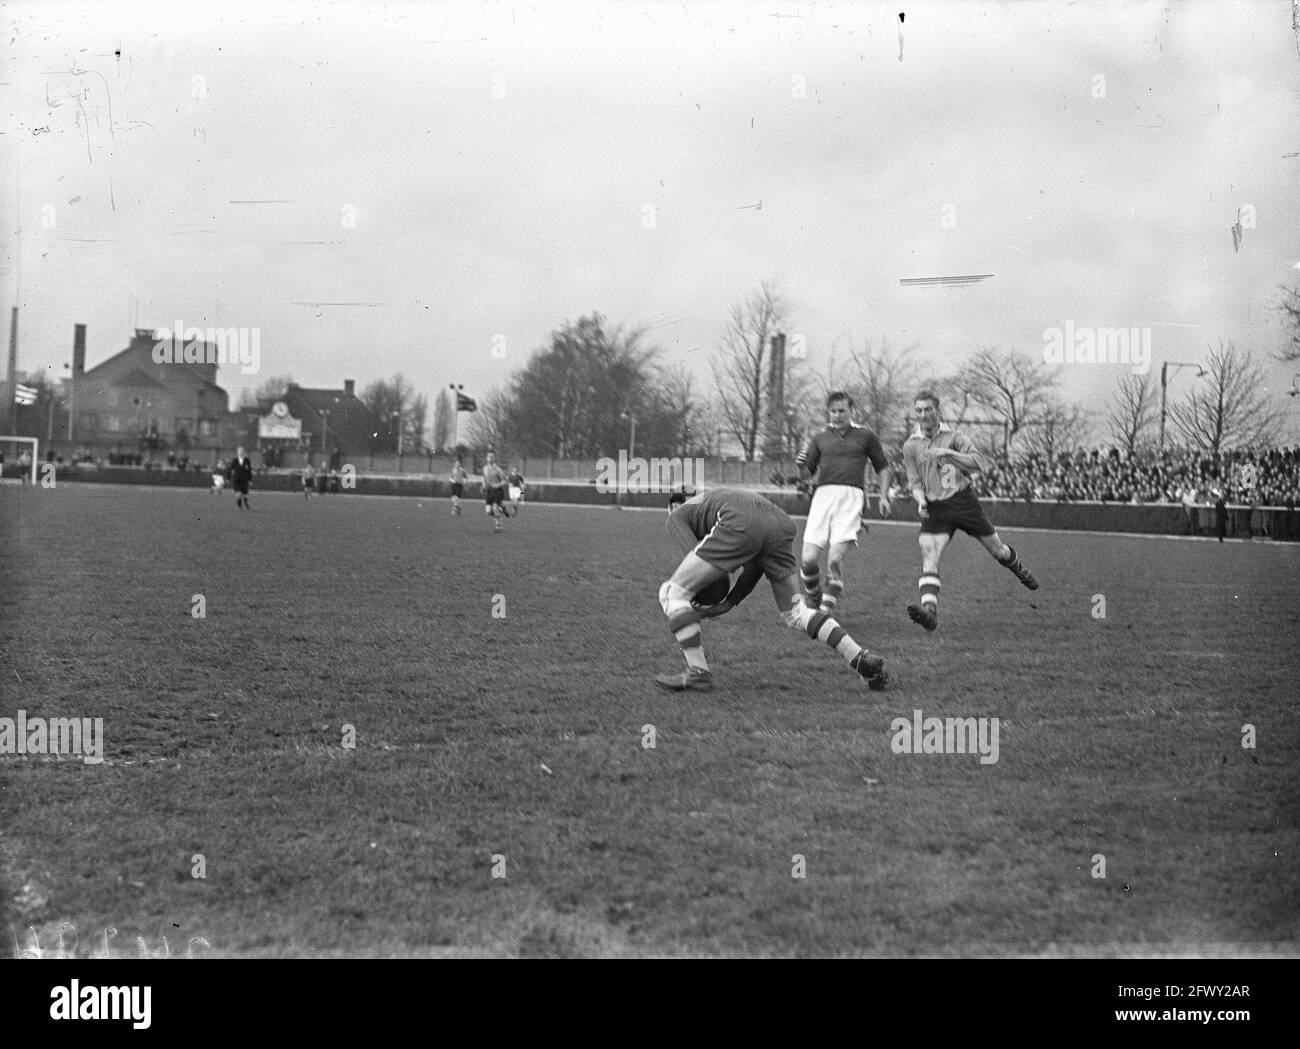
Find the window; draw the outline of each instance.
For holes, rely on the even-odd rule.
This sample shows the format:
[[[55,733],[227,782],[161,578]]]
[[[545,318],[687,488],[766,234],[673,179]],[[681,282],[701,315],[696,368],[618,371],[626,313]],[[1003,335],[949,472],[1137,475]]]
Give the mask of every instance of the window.
[[[215,420],[207,419],[201,419],[199,422],[199,433],[201,437],[210,438],[215,436],[217,425]]]
[[[107,414],[104,419],[104,429],[111,432],[120,432],[122,428],[121,423],[121,417],[114,414]]]

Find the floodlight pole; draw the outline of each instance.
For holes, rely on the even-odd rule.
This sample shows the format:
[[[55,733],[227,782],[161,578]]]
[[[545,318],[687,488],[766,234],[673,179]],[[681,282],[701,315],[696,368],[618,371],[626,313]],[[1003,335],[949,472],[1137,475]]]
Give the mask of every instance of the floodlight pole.
[[[464,388],[463,384],[449,384],[449,388],[453,391],[454,428],[453,447],[453,456],[458,458],[460,445],[459,436],[460,396]]]

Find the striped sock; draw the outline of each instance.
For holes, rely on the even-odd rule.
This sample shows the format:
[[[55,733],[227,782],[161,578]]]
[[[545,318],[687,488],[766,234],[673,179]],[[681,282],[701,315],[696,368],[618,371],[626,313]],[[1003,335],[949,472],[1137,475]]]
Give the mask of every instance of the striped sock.
[[[919,581],[920,599],[921,607],[937,613],[938,598],[941,584],[939,575],[935,573],[923,573],[920,577]]]
[[[822,591],[820,581],[820,568],[816,562],[802,564],[800,568],[800,576],[805,594],[813,604],[819,604],[822,598]]]
[[[843,591],[844,585],[842,580],[828,579],[825,585],[819,606],[829,612],[833,612]]]
[[[692,607],[687,609],[675,611],[668,616],[668,625],[681,649],[689,667],[707,671],[708,666],[702,645],[700,620],[697,612]]]
[[[1023,571],[1023,565],[1020,560],[1018,555],[1013,547],[1007,544],[1007,549],[1010,555],[1009,560],[1001,560],[1000,563],[1014,573],[1019,573]]]
[[[809,616],[805,630],[810,637],[820,640],[838,653],[848,662],[852,662],[863,649],[827,612],[816,612]]]

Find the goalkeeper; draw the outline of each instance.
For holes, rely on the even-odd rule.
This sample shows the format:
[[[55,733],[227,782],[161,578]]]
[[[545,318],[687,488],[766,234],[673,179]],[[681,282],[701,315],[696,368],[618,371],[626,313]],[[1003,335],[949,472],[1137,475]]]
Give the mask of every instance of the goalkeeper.
[[[671,578],[660,587],[659,599],[670,629],[682,651],[687,667],[684,673],[657,675],[656,684],[673,691],[712,691],[712,677],[702,645],[701,619],[725,614],[748,595],[762,574],[768,578],[781,621],[832,647],[875,691],[885,688],[889,679],[882,657],[872,655],[852,639],[828,613],[807,607],[797,591],[794,546],[797,527],[788,514],[762,496],[741,489],[719,488],[691,496],[673,495],[667,525],[671,539],[686,554]],[[741,570],[735,585],[730,584],[729,573]]]

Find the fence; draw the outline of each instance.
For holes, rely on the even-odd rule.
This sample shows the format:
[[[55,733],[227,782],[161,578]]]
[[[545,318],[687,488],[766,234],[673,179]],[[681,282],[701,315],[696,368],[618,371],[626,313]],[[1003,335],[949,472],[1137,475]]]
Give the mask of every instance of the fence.
[[[1214,506],[1185,507],[1177,504],[1124,504],[1089,502],[1030,502],[985,497],[982,501],[996,525],[1005,528],[1032,528],[1148,534],[1216,536],[1220,527]],[[580,475],[589,464],[589,476],[582,478],[529,478],[529,501],[612,506],[663,508],[667,499],[663,493],[619,494],[598,490],[593,483],[595,464],[564,462]],[[67,465],[56,468],[57,483],[81,481],[149,485],[205,487],[210,483],[207,472],[82,464],[76,467]],[[1223,535],[1228,538],[1265,538],[1283,541],[1300,541],[1300,509],[1228,505],[1223,513]],[[451,494],[446,474],[370,474],[358,468],[355,493],[366,495],[392,495],[446,498]],[[810,498],[788,487],[779,489],[754,484],[763,494],[795,516],[807,515]],[[300,471],[283,470],[255,475],[255,491],[300,491]],[[915,505],[909,497],[896,500],[893,507],[894,520],[917,523]],[[743,484],[749,482],[723,474],[720,463],[717,482],[707,476],[705,484]],[[22,472],[15,461],[5,463],[2,476],[17,480]],[[755,468],[769,464],[725,464],[746,469],[735,474],[752,476]],[[867,518],[876,519],[876,495],[870,497]]]

